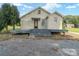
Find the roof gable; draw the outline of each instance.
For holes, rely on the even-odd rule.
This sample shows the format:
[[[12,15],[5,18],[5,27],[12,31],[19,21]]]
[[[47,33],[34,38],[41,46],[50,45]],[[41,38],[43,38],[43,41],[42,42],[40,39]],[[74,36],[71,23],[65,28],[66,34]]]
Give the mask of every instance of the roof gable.
[[[52,14],[55,14],[62,17],[64,16],[56,11]]]
[[[37,10],[40,9],[44,11],[49,14],[51,14],[49,12],[44,9],[40,7],[37,8],[29,12],[21,17],[22,18],[27,15],[28,15]]]

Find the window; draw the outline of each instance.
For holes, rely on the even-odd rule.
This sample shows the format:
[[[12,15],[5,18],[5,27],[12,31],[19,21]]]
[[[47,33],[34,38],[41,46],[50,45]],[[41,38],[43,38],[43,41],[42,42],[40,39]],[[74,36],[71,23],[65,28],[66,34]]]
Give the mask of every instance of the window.
[[[42,11],[38,10],[38,14],[41,14],[41,12]]]
[[[48,17],[47,15],[46,19],[50,18]]]
[[[56,16],[55,18],[54,16],[54,20],[56,23],[58,18]]]

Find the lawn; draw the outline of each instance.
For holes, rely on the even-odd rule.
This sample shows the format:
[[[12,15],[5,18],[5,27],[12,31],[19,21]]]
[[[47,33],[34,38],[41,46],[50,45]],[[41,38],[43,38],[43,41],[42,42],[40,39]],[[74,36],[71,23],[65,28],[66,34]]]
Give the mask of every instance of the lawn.
[[[14,30],[13,29],[13,27],[12,26],[8,26],[8,31]],[[15,29],[20,29],[20,26],[16,26]],[[6,31],[5,27],[1,32],[6,32]]]
[[[78,32],[79,34],[79,28],[66,28],[68,31],[73,32]]]
[[[0,33],[0,41],[2,41],[7,40],[12,38],[12,35],[10,33],[6,33],[6,29],[4,28]],[[13,28],[12,26],[8,26],[8,31],[11,31]],[[17,26],[14,28],[18,29],[20,29],[20,26]]]

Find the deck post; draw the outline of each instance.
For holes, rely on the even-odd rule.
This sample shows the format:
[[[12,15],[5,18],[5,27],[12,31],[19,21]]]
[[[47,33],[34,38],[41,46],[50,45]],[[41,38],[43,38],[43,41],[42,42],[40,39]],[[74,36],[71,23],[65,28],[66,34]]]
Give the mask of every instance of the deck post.
[[[61,32],[61,35],[65,36],[65,32]]]
[[[65,36],[65,32],[63,32],[63,36]]]

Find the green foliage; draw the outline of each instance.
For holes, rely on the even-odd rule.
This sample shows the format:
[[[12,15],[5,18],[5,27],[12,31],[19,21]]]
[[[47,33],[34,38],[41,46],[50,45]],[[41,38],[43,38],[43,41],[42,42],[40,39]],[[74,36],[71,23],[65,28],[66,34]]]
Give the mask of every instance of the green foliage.
[[[2,18],[4,26],[5,28],[6,26],[6,31],[8,31],[8,26],[10,23],[10,14],[11,16],[10,12],[10,8],[11,10],[10,4],[4,3],[6,4],[3,4],[1,9],[2,15],[3,20]]]
[[[3,16],[1,9],[0,11],[0,32],[3,28],[4,30],[4,21],[2,16]]]
[[[79,24],[79,16],[78,16],[66,15],[68,16],[64,16],[64,22],[68,24]]]
[[[75,32],[79,33],[79,28],[67,28],[65,29],[71,32]]]
[[[8,31],[8,26],[10,26],[8,25],[13,26],[13,31],[15,29],[15,25],[18,23],[20,23],[19,14],[17,7],[11,4],[5,3],[4,3],[1,8],[0,11],[0,31],[5,28],[6,28],[6,31]]]
[[[18,23],[20,23],[19,14],[19,13],[16,6],[12,5],[11,12],[11,25],[13,25],[13,30],[15,30],[15,25]]]

